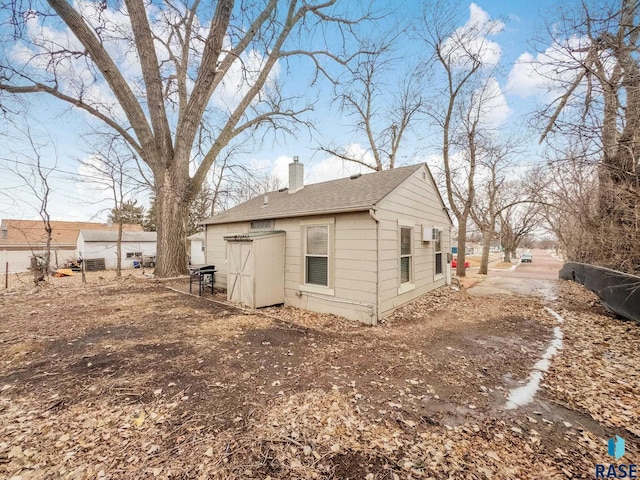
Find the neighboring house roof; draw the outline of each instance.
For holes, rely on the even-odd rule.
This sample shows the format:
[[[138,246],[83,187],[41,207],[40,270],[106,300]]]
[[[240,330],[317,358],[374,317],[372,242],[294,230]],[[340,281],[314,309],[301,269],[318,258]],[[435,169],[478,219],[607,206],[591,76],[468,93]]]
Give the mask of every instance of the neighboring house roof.
[[[267,219],[369,210],[425,164],[414,165],[360,175],[355,178],[351,177],[319,183],[306,185],[302,189],[290,194],[287,190],[270,192],[259,196],[205,220],[202,224],[217,224],[260,219]],[[265,207],[265,197],[267,197],[267,203]]]
[[[85,242],[117,242],[118,238],[118,231],[102,230],[84,230],[84,229],[79,232],[82,236]],[[147,232],[139,231],[141,232],[122,231],[122,242],[157,242],[157,232]]]
[[[46,233],[44,229],[44,223],[40,220],[25,220],[3,219],[0,226],[0,250],[4,247],[24,247],[43,246],[46,242]],[[82,222],[51,221],[52,231],[52,247],[59,247],[66,246],[75,248],[77,237],[80,230],[94,230],[96,229],[117,231],[118,225],[109,226],[102,223]],[[122,228],[126,231],[142,231],[142,226],[125,224]]]
[[[203,232],[200,232],[196,233],[187,237],[188,240],[193,241],[205,241],[205,233]]]

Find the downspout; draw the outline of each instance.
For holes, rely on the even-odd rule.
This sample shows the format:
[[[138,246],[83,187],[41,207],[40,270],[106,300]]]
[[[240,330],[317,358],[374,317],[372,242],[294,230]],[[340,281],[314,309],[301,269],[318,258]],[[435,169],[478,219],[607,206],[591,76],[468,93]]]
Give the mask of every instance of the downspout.
[[[379,317],[381,304],[380,293],[380,280],[379,276],[380,272],[380,222],[378,218],[376,218],[376,209],[374,204],[374,208],[369,209],[369,214],[372,219],[376,222],[376,304],[375,313],[376,321],[374,324],[379,322],[380,318]]]
[[[446,285],[452,285],[452,265],[450,261],[452,249],[452,227],[450,224],[449,229],[448,244],[446,257],[447,261],[446,266],[447,270],[446,275]]]
[[[208,225],[204,225],[204,252],[204,261],[205,265],[209,265],[208,260],[207,262],[208,252],[208,241],[207,243],[208,235]]]

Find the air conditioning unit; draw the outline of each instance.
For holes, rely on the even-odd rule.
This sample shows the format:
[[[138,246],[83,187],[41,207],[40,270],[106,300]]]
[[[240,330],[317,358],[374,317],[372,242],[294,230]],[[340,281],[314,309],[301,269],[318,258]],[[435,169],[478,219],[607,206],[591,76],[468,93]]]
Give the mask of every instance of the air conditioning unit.
[[[436,227],[424,226],[423,224],[422,229],[422,241],[425,242],[438,241],[440,238],[440,230]]]

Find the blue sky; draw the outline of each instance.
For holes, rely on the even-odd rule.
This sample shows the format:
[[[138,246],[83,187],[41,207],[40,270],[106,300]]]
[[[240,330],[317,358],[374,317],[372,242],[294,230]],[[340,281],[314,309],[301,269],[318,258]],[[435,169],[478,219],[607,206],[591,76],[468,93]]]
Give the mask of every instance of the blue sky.
[[[36,131],[44,146],[41,151],[49,167],[57,157],[56,169],[51,176],[53,193],[50,208],[54,220],[105,220],[110,201],[95,186],[83,187],[69,179],[78,169],[78,161],[89,154],[83,134],[87,129],[83,115],[68,112],[67,107],[42,96],[32,96],[30,114],[35,121],[32,131]],[[483,12],[492,20],[501,20],[504,24],[503,32],[491,37],[500,47],[501,52],[497,82],[504,96],[506,120],[502,128],[524,124],[523,118],[541,98],[522,88],[529,84],[526,71],[514,69],[514,64],[525,51],[535,55],[530,43],[533,38],[544,34],[544,16],[554,16],[556,1],[540,0],[536,2],[490,0],[460,5],[460,27],[468,20],[472,12]],[[306,168],[305,181],[309,183],[345,176],[359,169],[331,158],[326,153],[317,151],[318,141],[302,130],[299,136],[272,141],[269,136],[250,153],[243,154],[242,162],[264,173],[272,172],[280,176],[286,185],[286,166],[294,155],[298,155]],[[4,167],[13,160],[27,161],[31,151],[20,141],[22,134],[5,123],[0,132],[7,136],[0,146],[0,209],[0,218],[37,218],[37,212],[22,179],[14,175]],[[325,83],[320,90],[311,91],[312,96],[318,96],[318,104],[311,117],[317,126],[319,136],[335,145],[356,150],[366,148],[363,138],[353,135],[349,120],[343,116],[331,102],[334,93]],[[429,144],[426,126],[418,125],[419,133],[408,139],[416,144],[408,145],[400,159],[403,164],[417,163],[437,154],[435,146]],[[419,17],[422,5],[412,0],[401,2],[388,0],[386,4],[381,2],[376,5],[388,6],[396,12],[385,19],[385,29],[398,19]],[[405,39],[406,44],[400,45],[403,52],[411,52],[411,56],[420,55],[420,47]],[[523,161],[532,163],[536,161],[535,134],[531,131],[529,157]],[[302,79],[310,72],[292,72]],[[286,82],[296,84],[294,79],[286,78]],[[278,75],[287,75],[283,68]]]

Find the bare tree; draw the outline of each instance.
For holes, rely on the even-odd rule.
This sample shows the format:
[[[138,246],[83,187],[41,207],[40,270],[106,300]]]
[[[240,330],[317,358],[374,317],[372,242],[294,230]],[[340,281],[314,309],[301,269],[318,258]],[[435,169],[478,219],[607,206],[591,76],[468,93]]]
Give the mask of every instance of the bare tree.
[[[494,47],[488,37],[501,28],[499,22],[490,22],[483,24],[468,24],[465,29],[458,26],[455,11],[448,2],[437,1],[429,4],[425,10],[423,41],[434,52],[429,64],[437,74],[443,75],[445,88],[436,92],[427,113],[441,132],[442,175],[448,204],[458,223],[458,251],[457,276],[465,276],[465,266],[466,234],[472,206],[475,200],[475,184],[478,165],[483,155],[483,145],[487,132],[487,119],[491,113],[491,104],[496,94],[490,71],[491,65],[484,60]]]
[[[217,163],[210,173],[210,177],[204,184],[196,196],[190,207],[187,219],[187,233],[190,235],[202,230],[201,222],[211,216],[257,196],[280,188],[280,180],[276,176],[251,169],[241,164],[233,163],[229,157],[225,156],[222,160]],[[156,227],[155,198],[152,197],[150,207],[143,223],[146,230],[155,231]]]
[[[640,256],[637,246],[640,241],[640,91],[640,55],[640,30],[637,26],[640,15],[640,4],[634,0],[584,1],[579,4],[579,8],[563,11],[559,22],[555,22],[550,30],[552,43],[545,53],[551,65],[539,65],[540,72],[549,74],[556,97],[540,115],[544,122],[541,138],[569,157],[579,156],[582,162],[598,163],[599,203],[599,222],[591,221],[591,236],[605,234],[617,241],[603,243],[601,252],[591,260],[602,265],[632,271],[640,270]],[[630,253],[623,265],[618,263],[620,250]],[[584,147],[577,152],[576,145]]]
[[[510,202],[512,203],[499,211],[500,235],[500,240],[505,253],[504,262],[511,262],[511,256],[516,254],[516,251],[522,241],[532,234],[536,229],[540,228],[542,223],[541,208],[540,204],[536,202]],[[511,192],[519,192],[523,190],[526,180],[511,181],[507,187]]]
[[[580,149],[577,155],[572,155],[559,161],[550,161],[544,172],[540,176],[542,202],[544,218],[548,228],[554,234],[565,257],[576,261],[585,262],[603,262],[603,243],[612,240],[608,234],[601,239],[595,228],[600,222],[598,194],[599,190],[598,173],[598,166],[584,161]],[[620,266],[631,259],[628,255],[625,259],[619,258],[615,262]],[[626,255],[621,250],[618,255]]]
[[[208,189],[211,195],[210,210],[211,216],[266,192],[277,190],[281,187],[280,180],[273,174],[257,169],[248,167],[237,160],[237,156],[241,153],[242,149],[237,147],[232,149],[227,149],[212,170],[208,182]]]
[[[365,153],[371,153],[371,160],[361,155],[356,155],[348,149],[340,149],[324,144],[320,149],[338,158],[361,165],[375,171],[395,168],[397,157],[406,135],[413,125],[423,105],[423,96],[415,69],[410,69],[398,85],[389,85],[390,79],[396,78],[393,71],[397,66],[385,47],[376,52],[363,56],[357,64],[349,70],[348,77],[339,83],[336,88],[336,97],[342,112],[353,119],[356,138],[367,139],[363,142],[367,147]]]
[[[319,74],[329,75],[325,60],[345,63],[349,60],[347,51],[328,51],[325,40],[332,36],[344,40],[331,43],[349,48],[358,22],[370,14],[365,12],[357,18],[347,17],[337,0],[313,2],[266,0],[256,2],[221,0],[210,6],[198,1],[156,3],[153,9],[147,9],[144,0],[126,0],[122,3],[88,2],[73,5],[65,0],[34,1],[25,3],[25,11],[17,11],[22,2],[9,2],[11,22],[4,22],[0,63],[0,90],[14,94],[47,94],[103,122],[123,137],[153,174],[158,240],[156,276],[167,277],[187,272],[186,223],[189,208],[217,158],[227,145],[262,128],[293,128],[309,106],[295,107],[295,99],[278,86],[274,67],[295,57],[308,58]],[[21,48],[23,62],[10,54],[15,43]],[[211,139],[207,146],[200,142],[201,137]],[[52,39],[46,35],[52,31],[56,34]]]
[[[215,203],[212,203],[212,213],[218,213],[260,195],[273,191],[279,190],[282,187],[280,179],[276,176],[270,173],[251,170],[241,165],[227,165],[225,176],[216,185],[214,193],[214,197]]]
[[[503,187],[506,180],[506,174],[509,167],[508,156],[512,148],[511,145],[504,144],[487,150],[487,154],[484,163],[486,175],[479,183],[476,199],[471,208],[470,215],[482,234],[482,248],[481,263],[479,269],[480,274],[488,274],[489,255],[492,241],[498,237],[496,233],[496,225],[501,212],[504,208],[508,208],[509,204],[505,205],[505,195],[503,191]]]
[[[82,160],[80,167],[81,175],[79,181],[88,182],[93,187],[108,191],[113,201],[113,206],[108,218],[117,224],[118,232],[116,247],[116,277],[120,277],[122,268],[122,241],[124,224],[126,220],[126,211],[135,205],[135,194],[145,186],[138,175],[139,168],[135,154],[129,150],[119,135],[113,135],[99,134],[92,137],[98,139],[97,143],[101,148],[95,149],[91,156]]]
[[[13,174],[20,178],[32,197],[34,202],[28,202],[42,221],[44,232],[44,249],[41,255],[39,249],[32,248],[33,259],[32,264],[32,272],[34,276],[34,282],[37,284],[47,278],[51,270],[51,258],[53,230],[49,208],[49,203],[52,197],[52,191],[50,177],[57,165],[57,154],[53,154],[53,161],[47,161],[42,152],[45,148],[52,148],[55,153],[55,145],[52,139],[46,135],[36,134],[27,126],[22,132],[22,141],[26,141],[26,148],[19,151],[14,151],[15,159],[4,159],[5,164],[14,166],[9,167]],[[44,143],[35,139],[39,137],[47,139]]]
[[[539,178],[540,173],[534,169],[521,174],[521,180],[507,180],[515,175],[517,165],[512,161],[512,157],[518,154],[519,141],[515,136],[507,139],[494,138],[483,145],[484,156],[480,166],[481,172],[479,176],[475,200],[469,214],[482,234],[483,247],[479,273],[486,275],[488,271],[489,255],[492,241],[504,237],[505,233],[500,233],[497,228],[500,222],[506,219],[518,222],[517,217],[528,218],[524,234],[518,236],[524,238],[529,230],[530,224],[534,229],[540,226],[538,214],[529,217],[527,212],[539,212],[541,206],[546,206],[545,200],[541,195],[544,182]],[[518,231],[518,226],[507,226],[507,230]],[[519,240],[514,242],[517,248]]]

